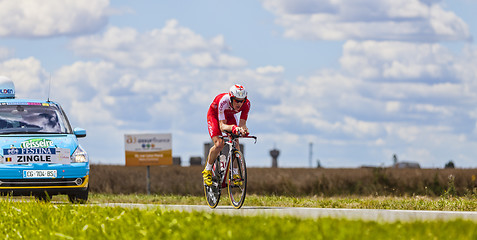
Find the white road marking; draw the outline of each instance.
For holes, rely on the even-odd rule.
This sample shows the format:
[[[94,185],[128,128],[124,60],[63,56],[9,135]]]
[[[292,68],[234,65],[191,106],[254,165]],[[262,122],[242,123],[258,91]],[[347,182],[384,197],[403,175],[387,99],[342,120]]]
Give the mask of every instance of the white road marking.
[[[261,215],[282,216],[289,216],[301,218],[313,218],[313,219],[326,217],[359,220],[385,222],[395,222],[399,221],[403,222],[414,221],[433,221],[438,220],[447,221],[459,219],[477,221],[477,212],[455,211],[432,211],[410,210],[393,210],[371,209],[350,209],[328,208],[303,208],[281,207],[261,207],[245,206],[240,209],[235,209],[231,206],[219,206],[215,209],[211,209],[207,206],[203,205],[168,205],[146,204],[118,203],[105,203],[103,204],[90,204],[108,207],[117,207],[132,208],[153,209],[160,208],[168,210],[191,211],[196,211],[219,214],[223,214],[241,216],[257,216]]]

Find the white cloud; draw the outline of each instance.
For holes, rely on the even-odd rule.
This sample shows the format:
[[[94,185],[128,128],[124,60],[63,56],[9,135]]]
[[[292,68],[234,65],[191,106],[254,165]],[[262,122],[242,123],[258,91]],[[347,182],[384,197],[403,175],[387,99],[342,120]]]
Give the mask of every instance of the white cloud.
[[[118,83],[117,79],[120,74],[113,64],[104,61],[102,62],[77,62],[71,65],[63,67],[53,74],[52,95],[56,98],[63,99],[69,102],[73,100],[78,101],[88,101],[99,95],[105,96],[109,95],[109,92],[114,90],[116,86],[121,84],[121,80]]]
[[[386,106],[385,108],[386,112],[399,112],[399,111],[401,108],[401,103],[397,101],[388,101],[387,103],[386,101]]]
[[[380,38],[379,33],[393,41],[345,41],[339,70],[318,69],[314,75],[291,78],[284,75],[286,66],[265,64],[249,70],[246,60],[235,56],[230,51],[223,35],[207,38],[175,20],[168,20],[162,28],[141,32],[133,28],[111,26],[101,33],[75,38],[70,45],[76,54],[93,60],[80,60],[56,70],[53,75],[52,98],[63,105],[74,125],[87,128],[89,137],[86,145],[101,145],[101,150],[93,147],[92,157],[108,160],[110,153],[122,147],[122,132],[166,131],[174,133],[174,142],[182,147],[174,154],[181,155],[188,151],[202,152],[201,141],[208,141],[205,118],[209,104],[218,93],[225,92],[234,83],[246,85],[252,105],[248,126],[260,136],[260,148],[265,149],[275,142],[279,143],[283,155],[297,158],[296,153],[306,152],[306,142],[318,143],[320,158],[336,160],[336,167],[348,163],[358,165],[368,161],[381,161],[385,153],[396,152],[412,160],[431,161],[450,153],[457,153],[469,162],[475,152],[476,112],[475,108],[477,85],[477,51],[470,46],[459,56],[440,44],[403,42],[398,40],[403,39],[410,40],[426,34],[426,41],[451,38],[464,39],[468,37],[466,26],[458,17],[443,9],[439,1],[338,1],[263,1],[276,15],[290,37],[317,39]],[[13,79],[17,85],[17,93],[29,97],[43,97],[47,89],[47,76],[38,59],[26,58],[0,61],[0,70]],[[194,136],[192,145],[188,136]],[[368,14],[371,7],[377,10]]]
[[[465,92],[473,92],[477,91],[477,68],[474,67],[477,65],[477,50],[474,45],[467,45],[463,50],[463,54],[459,58],[455,59],[455,61],[452,66],[453,66],[453,71],[456,77],[463,80],[466,87]]]
[[[467,24],[455,14],[444,9],[440,1],[424,2],[417,0],[327,0],[318,2],[305,0],[296,1],[292,0],[262,0],[264,7],[277,16],[276,22],[285,28],[284,36],[292,38],[318,40],[344,40],[348,39],[363,40],[385,40],[426,41],[430,42],[454,40],[470,40],[470,35]]]
[[[390,42],[366,41],[362,42],[352,41],[347,41],[343,47],[343,55],[340,60],[341,65],[346,72],[355,74],[362,78],[375,78],[398,79],[402,80],[411,79],[441,78],[449,76],[448,72],[453,68],[452,63],[455,58],[446,48],[438,44],[434,44],[402,42]]]
[[[0,1],[0,16],[2,20],[0,23],[0,36],[7,37],[49,37],[59,35],[74,35],[95,32],[107,24],[107,13],[109,5],[109,0],[76,1],[74,0],[51,0],[47,1],[25,0],[17,0],[15,1]]]
[[[283,73],[285,70],[283,66],[273,66],[267,65],[269,66],[260,67],[256,69],[257,72],[261,74],[267,74],[272,73],[270,74],[277,73]]]
[[[13,50],[12,50],[8,48],[0,47],[0,60],[1,60],[9,58],[12,54],[13,56]]]
[[[293,133],[316,135],[321,148],[330,149],[340,146],[347,149],[362,148],[363,156],[369,157],[371,152],[376,152],[376,157],[382,157],[381,153],[385,149],[405,154],[411,160],[418,160],[424,166],[429,166],[434,162],[443,161],[442,157],[449,158],[459,153],[461,158],[470,163],[471,155],[461,154],[463,152],[474,152],[475,145],[476,113],[469,114],[469,109],[475,109],[477,98],[474,93],[477,80],[477,72],[473,66],[476,62],[477,55],[473,48],[466,48],[463,54],[456,54],[440,44],[410,43],[409,42],[347,41],[344,46],[343,55],[341,59],[342,71],[323,70],[311,76],[298,78],[293,81],[283,81],[279,86],[273,85],[274,93],[284,97],[261,113],[270,117],[261,121],[270,125],[276,124],[285,129],[294,129]],[[441,147],[447,145],[448,153]],[[266,127],[271,130],[275,128]]]
[[[303,0],[297,0],[293,1],[283,0],[268,1],[264,0],[266,1],[262,1],[265,7],[270,10],[277,13],[282,14],[307,14],[319,12],[326,13],[336,13],[339,9],[338,1],[325,1]]]
[[[351,117],[345,116],[341,127],[344,132],[352,136],[359,137],[368,136],[374,137],[379,136],[379,135],[382,130],[380,125],[381,124],[368,121],[362,121],[355,119]]]
[[[430,104],[413,104],[415,105],[411,106],[411,110],[414,110],[420,112],[426,113],[439,114],[442,116],[448,117],[452,117],[453,113],[454,112],[450,109],[446,107],[441,106],[437,106]]]
[[[217,36],[209,40],[205,39],[200,35],[185,27],[180,26],[177,20],[169,20],[162,29],[155,29],[141,34],[132,28],[125,28],[111,27],[105,31],[102,35],[97,35],[81,37],[74,40],[71,45],[74,51],[79,55],[90,57],[98,57],[123,66],[138,68],[175,68],[188,66],[192,67],[211,68],[236,68],[243,67],[248,63],[240,58],[229,55],[225,46],[223,36]]]
[[[48,86],[47,75],[46,71],[42,67],[40,61],[32,57],[24,59],[10,59],[0,63],[0,71],[3,75],[8,77],[14,82],[16,90],[16,96],[20,98],[36,98],[47,99],[48,91]]]

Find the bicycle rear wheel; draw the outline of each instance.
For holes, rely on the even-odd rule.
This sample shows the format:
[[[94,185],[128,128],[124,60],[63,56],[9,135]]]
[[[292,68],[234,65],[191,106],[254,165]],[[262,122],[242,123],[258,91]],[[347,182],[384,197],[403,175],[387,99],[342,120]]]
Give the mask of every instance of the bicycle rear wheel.
[[[243,154],[239,151],[234,151],[232,156],[230,159],[231,163],[229,164],[230,168],[228,176],[228,190],[230,199],[233,206],[237,209],[241,208],[245,200],[247,184],[247,173],[245,159],[243,158]],[[234,179],[234,175],[238,175],[238,178]]]
[[[212,176],[212,186],[207,186],[204,182],[204,191],[207,202],[210,208],[216,208],[219,202],[221,194],[221,187],[219,183],[221,178],[219,171],[220,171],[220,161],[217,159],[213,165]]]

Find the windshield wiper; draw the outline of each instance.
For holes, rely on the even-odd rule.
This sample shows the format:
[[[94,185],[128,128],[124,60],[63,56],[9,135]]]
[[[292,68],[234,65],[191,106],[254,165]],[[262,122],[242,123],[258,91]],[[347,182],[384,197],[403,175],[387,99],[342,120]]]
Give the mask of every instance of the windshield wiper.
[[[66,134],[68,133],[62,132],[35,132],[35,134]]]
[[[36,126],[34,127],[14,128],[4,129],[0,130],[0,134],[20,134],[33,133],[37,133],[44,128]]]

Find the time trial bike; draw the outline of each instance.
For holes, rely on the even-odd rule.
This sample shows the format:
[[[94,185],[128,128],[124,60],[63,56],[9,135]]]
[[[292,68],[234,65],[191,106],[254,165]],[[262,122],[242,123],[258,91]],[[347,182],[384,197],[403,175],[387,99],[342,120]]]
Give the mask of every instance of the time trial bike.
[[[238,138],[251,138],[257,141],[257,136],[242,136],[228,133],[227,136],[221,136],[225,144],[229,146],[228,149],[227,155],[220,153],[218,158],[215,161],[213,165],[212,176],[212,185],[209,186],[204,183],[204,191],[207,202],[210,208],[215,208],[219,202],[222,188],[228,188],[228,191],[231,203],[237,209],[241,208],[245,200],[247,185],[247,174],[246,163],[242,153],[239,149],[238,142]]]

